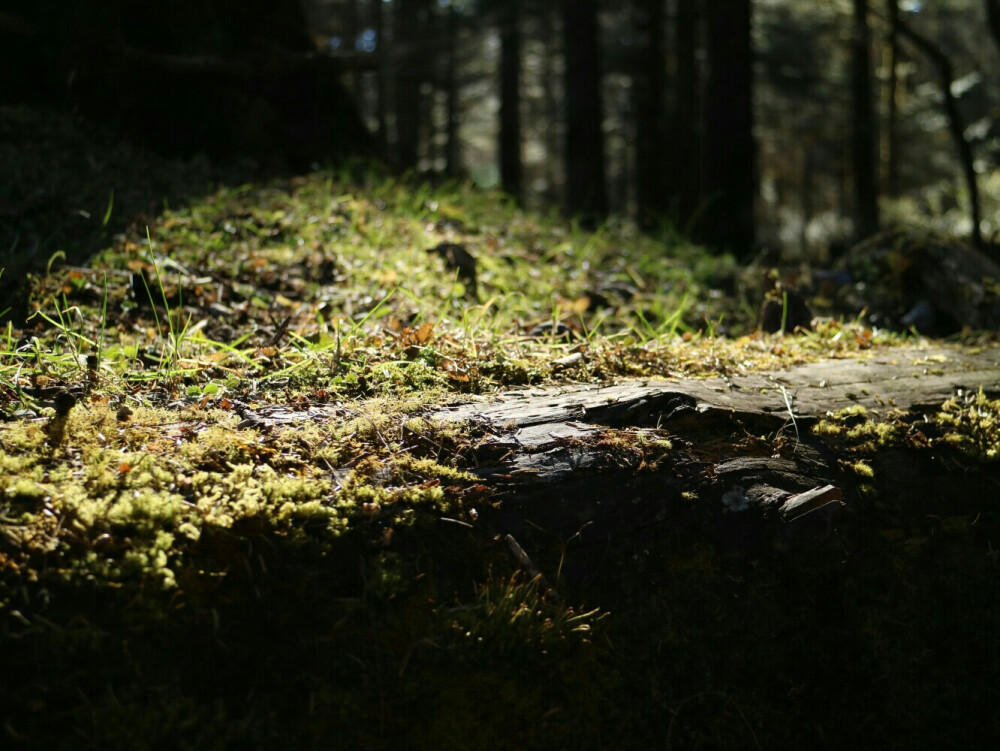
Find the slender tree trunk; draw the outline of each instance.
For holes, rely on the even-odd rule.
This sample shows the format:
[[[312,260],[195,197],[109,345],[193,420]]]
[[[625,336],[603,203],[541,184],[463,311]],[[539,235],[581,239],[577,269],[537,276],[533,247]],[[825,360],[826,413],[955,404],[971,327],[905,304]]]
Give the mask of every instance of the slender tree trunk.
[[[809,257],[809,241],[808,232],[809,224],[814,212],[813,199],[813,178],[815,163],[813,152],[814,147],[811,135],[800,148],[799,154],[801,168],[799,190],[802,221],[800,232],[800,251],[804,257]]]
[[[704,140],[702,156],[705,211],[701,218],[698,236],[709,246],[721,251],[729,251],[745,259],[752,252],[755,239],[754,200],[756,192],[755,145],[753,137],[752,84],[751,0],[709,0],[706,4],[706,36],[709,67],[705,93]]]
[[[460,172],[460,148],[458,130],[459,114],[458,63],[457,40],[458,35],[457,12],[453,2],[448,5],[446,30],[448,51],[447,55],[446,84],[446,137],[445,152],[446,174],[450,177],[456,177]]]
[[[384,16],[382,0],[377,0],[374,4],[374,27],[376,38],[376,54],[377,58],[376,77],[376,108],[378,128],[377,140],[379,151],[383,158],[386,156],[388,144],[387,129],[387,116],[388,102],[386,81],[387,77],[386,64],[387,60]]]
[[[853,0],[854,20],[851,79],[853,112],[852,119],[853,168],[855,183],[855,237],[859,240],[877,232],[879,227],[877,125],[872,88],[871,63],[871,36],[868,21],[868,0]]]
[[[519,0],[506,0],[501,7],[500,23],[501,27],[500,104],[499,152],[501,184],[505,193],[520,201],[522,195],[522,169],[521,146],[522,142],[520,109],[521,101],[520,89],[521,69],[521,37]]]
[[[570,214],[578,217],[587,225],[594,226],[603,219],[607,210],[604,164],[604,149],[602,125],[601,84],[599,48],[599,35],[596,0],[561,0],[565,44],[566,70],[566,165],[567,210]]]
[[[896,26],[899,15],[898,0],[887,0],[887,8],[890,21],[890,29],[888,41],[889,47],[889,72],[887,102],[887,117],[885,143],[886,147],[886,157],[884,161],[886,168],[886,191],[888,196],[896,196],[899,190],[898,179],[898,94],[899,78],[898,74],[899,54],[898,34]]]
[[[665,118],[665,12],[664,0],[633,0],[633,24],[639,43],[633,62],[633,98],[636,121],[636,163],[635,172],[638,219],[643,228],[655,227],[657,223],[667,212],[665,134],[664,130]]]
[[[1000,0],[985,0],[986,11],[990,32],[996,44],[1000,47]]]
[[[343,49],[348,53],[352,54],[358,52],[358,40],[361,30],[359,0],[349,0],[346,9],[346,30],[345,37],[342,42]],[[359,66],[355,66],[351,74],[351,85],[356,98],[360,98],[362,87],[362,73]]]
[[[954,77],[953,67],[947,55],[929,39],[918,33],[897,17],[895,20],[898,33],[912,43],[933,61],[939,72],[939,81],[949,126],[949,131],[957,149],[969,196],[973,243],[980,248],[985,247],[981,232],[981,213],[977,180],[974,164],[974,156],[972,146],[964,135],[965,128],[956,99],[952,92]]]
[[[435,170],[439,155],[438,146],[444,143],[437,138],[439,120],[436,116],[441,91],[440,72],[447,53],[447,45],[443,43],[445,22],[439,11],[441,6],[436,2],[422,2],[420,9],[418,52],[414,56],[420,63],[418,71],[418,117],[417,121],[418,133],[418,162],[422,156]]]
[[[564,179],[564,175],[560,173],[561,161],[558,157],[564,151],[565,141],[562,122],[557,120],[544,130],[543,140],[546,156],[544,173],[547,186],[545,198],[548,203],[553,203],[559,200],[560,190],[560,178]],[[556,72],[556,63],[559,53],[558,44],[546,44],[541,62],[542,92],[542,108],[548,118],[563,110],[559,94],[559,81]],[[558,35],[558,9],[548,6],[538,14],[541,25],[540,35],[547,40],[555,39]]]
[[[417,52],[421,37],[419,26],[419,10],[420,0],[396,0],[393,21],[395,60],[395,85],[396,157],[397,165],[404,169],[416,169],[419,153],[420,96],[421,77],[419,71],[421,67]]]
[[[677,0],[675,27],[676,49],[676,61],[675,108],[671,123],[676,135],[672,158],[675,167],[670,172],[668,191],[680,219],[685,222],[693,220],[699,204],[700,186],[699,156],[701,149],[701,137],[699,123],[700,106],[698,96],[699,84],[697,59],[698,37],[699,0]]]

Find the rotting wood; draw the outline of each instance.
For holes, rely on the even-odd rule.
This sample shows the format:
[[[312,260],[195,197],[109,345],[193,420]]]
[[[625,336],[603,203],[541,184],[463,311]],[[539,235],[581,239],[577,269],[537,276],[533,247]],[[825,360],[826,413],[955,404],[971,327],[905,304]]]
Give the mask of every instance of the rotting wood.
[[[430,417],[452,421],[485,421],[495,426],[517,426],[506,433],[524,448],[537,448],[561,439],[589,437],[597,427],[645,427],[668,423],[687,414],[702,415],[714,411],[772,418],[778,420],[819,418],[831,412],[860,404],[876,418],[892,411],[936,408],[959,390],[1000,393],[1000,347],[976,350],[941,348],[892,348],[862,358],[825,360],[804,364],[784,371],[706,379],[655,379],[621,382],[608,386],[577,386],[529,389],[436,409]],[[790,415],[786,395],[793,406]]]
[[[480,448],[479,477],[500,490],[503,503],[494,523],[500,532],[515,535],[524,545],[543,544],[542,538],[574,536],[581,546],[626,535],[656,535],[679,529],[707,535],[728,551],[765,554],[828,550],[834,558],[843,554],[833,533],[837,516],[852,494],[825,444],[799,435],[798,426],[849,406],[862,405],[875,420],[899,411],[935,409],[961,390],[1000,393],[1000,348],[972,350],[938,347],[886,349],[860,359],[829,359],[777,372],[701,380],[677,379],[626,381],[610,385],[528,389],[439,408],[428,415],[437,420],[477,422],[488,434]],[[667,438],[676,444],[662,468],[640,472],[640,458],[616,454],[602,438]],[[772,434],[787,428],[788,449],[779,456],[741,455],[746,424]],[[698,445],[708,435],[728,430],[731,438],[715,439],[710,453]]]

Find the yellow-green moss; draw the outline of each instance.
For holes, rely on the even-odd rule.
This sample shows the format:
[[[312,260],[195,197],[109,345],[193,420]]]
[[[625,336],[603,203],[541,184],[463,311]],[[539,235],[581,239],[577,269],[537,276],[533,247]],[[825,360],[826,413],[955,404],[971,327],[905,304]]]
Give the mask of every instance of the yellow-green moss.
[[[1000,457],[1000,400],[989,400],[981,390],[976,394],[963,394],[947,401],[934,419],[946,432],[944,438],[946,442],[978,461],[994,462]]]
[[[866,462],[861,460],[850,463],[850,468],[856,475],[862,478],[872,479],[875,475],[873,468]]]

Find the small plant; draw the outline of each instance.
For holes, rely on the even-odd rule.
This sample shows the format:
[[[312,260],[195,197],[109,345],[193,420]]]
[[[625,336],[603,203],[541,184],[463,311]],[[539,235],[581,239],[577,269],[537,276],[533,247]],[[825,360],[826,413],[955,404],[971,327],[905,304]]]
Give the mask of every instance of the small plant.
[[[599,609],[579,611],[555,599],[547,597],[543,589],[540,576],[529,578],[517,572],[508,578],[490,580],[478,587],[476,601],[472,604],[444,608],[441,614],[450,623],[456,647],[473,650],[495,659],[509,659],[527,651],[561,649],[569,649],[586,643],[591,639],[593,630],[604,616]]]

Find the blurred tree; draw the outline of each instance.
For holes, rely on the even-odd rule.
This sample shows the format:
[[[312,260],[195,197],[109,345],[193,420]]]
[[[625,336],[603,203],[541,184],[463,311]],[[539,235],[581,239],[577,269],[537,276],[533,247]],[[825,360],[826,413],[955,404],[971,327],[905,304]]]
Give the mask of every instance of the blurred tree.
[[[140,12],[128,0],[83,0],[67,5],[56,0],[18,3],[17,13],[33,31],[33,39],[39,50],[31,77],[41,82],[45,101],[69,106],[93,119],[112,122],[132,137],[161,150],[176,153],[206,152],[218,156],[248,154],[305,165],[315,160],[367,153],[368,135],[358,115],[355,101],[339,80],[345,69],[333,56],[317,56],[302,5],[295,0],[148,0]]]
[[[878,224],[880,182],[885,188],[881,209],[906,220],[918,206],[919,220],[949,231],[958,217],[956,176],[988,220],[994,198],[985,180],[976,188],[972,150],[978,142],[1000,159],[996,96],[1000,83],[990,33],[1000,42],[1000,0],[948,0],[940,3],[776,0],[631,0],[617,5],[599,0],[254,0],[147,0],[140,15],[128,0],[9,0],[0,13],[0,84],[12,100],[60,98],[80,111],[117,119],[129,133],[170,151],[277,155],[300,167],[322,160],[330,147],[350,156],[367,153],[356,98],[390,160],[402,168],[459,174],[463,158],[483,187],[499,183],[535,208],[564,197],[568,211],[594,224],[609,211],[631,211],[648,228],[662,215],[691,222],[699,240],[744,256],[757,243],[825,252],[847,240],[853,223],[862,234]],[[891,22],[897,14],[951,64],[949,102],[939,57]],[[364,66],[352,93],[339,84],[357,60]],[[963,172],[956,175],[953,153],[957,148]]]
[[[666,122],[665,0],[632,0],[632,20],[637,42],[632,57],[632,89],[636,136],[635,141],[635,170],[638,222],[644,228],[654,227],[666,214],[669,208],[666,175],[667,167],[665,126]]]
[[[521,32],[520,28],[521,0],[507,0],[500,5],[501,60],[500,65],[500,117],[499,140],[500,178],[503,191],[520,202],[522,195],[522,138],[520,109],[521,105]]]
[[[871,35],[868,20],[868,0],[853,0],[852,63],[851,74],[852,108],[852,152],[854,183],[854,207],[855,237],[859,240],[877,232],[879,227],[878,188],[878,175],[879,165],[877,143],[878,124],[872,89],[871,58]]]
[[[899,58],[898,29],[899,7],[898,0],[887,0],[887,10],[889,22],[888,47],[888,60],[887,109],[884,157],[886,193],[891,197],[896,196],[898,191],[898,141],[897,122],[898,118]]]
[[[985,4],[990,32],[996,44],[1000,47],[1000,0],[985,0]]]
[[[384,157],[387,153],[388,147],[388,112],[389,104],[388,100],[387,71],[389,58],[386,52],[387,43],[384,4],[381,0],[375,0],[373,21],[376,47],[377,62],[376,67],[376,110],[377,132],[376,136],[380,154]]]
[[[361,34],[360,0],[347,0],[344,13],[345,34],[341,44],[342,49],[348,53],[356,52]],[[356,97],[360,95],[362,84],[362,77],[360,68],[356,66],[351,70],[351,89]]]
[[[670,120],[671,142],[678,146],[671,150],[672,169],[668,171],[668,190],[676,202],[675,208],[679,219],[685,222],[693,219],[699,203],[700,187],[700,126],[699,119],[700,109],[698,97],[699,85],[698,52],[699,0],[677,0],[674,23],[675,31],[675,83],[674,106]]]
[[[423,54],[431,49],[424,35],[428,0],[393,0],[392,44],[394,80],[394,110],[396,137],[395,162],[402,169],[416,169],[418,165],[421,110],[421,100],[420,91],[426,70]]]
[[[459,103],[458,54],[458,13],[453,0],[448,5],[446,12],[446,46],[447,52],[445,65],[444,84],[446,92],[445,157],[445,173],[450,177],[458,177],[461,167],[458,127],[460,116]]]
[[[709,0],[705,4],[706,39],[708,68],[704,99],[702,167],[705,210],[696,228],[697,237],[715,249],[728,251],[745,258],[752,252],[755,240],[754,200],[756,194],[755,149],[753,126],[751,15],[751,0]]]
[[[561,0],[565,53],[566,180],[567,209],[570,214],[578,217],[587,225],[593,226],[602,220],[607,212],[604,157],[603,122],[597,5],[597,0]]]
[[[535,126],[536,142],[540,147],[540,151],[548,157],[540,161],[536,179],[544,188],[542,197],[550,203],[556,203],[562,200],[563,155],[565,151],[564,114],[562,81],[558,73],[562,50],[559,29],[559,8],[557,4],[546,3],[543,8],[536,10],[531,17],[534,22],[534,61],[537,69],[532,70],[540,95],[534,108],[530,97],[526,101],[530,110],[534,110],[534,121],[526,124]]]
[[[965,128],[954,89],[955,76],[950,58],[928,38],[914,30],[897,16],[894,20],[897,33],[912,43],[932,61],[938,70],[940,87],[950,133],[956,148],[969,195],[971,221],[972,227],[971,232],[973,243],[982,249],[984,243],[981,231],[981,213],[977,180],[972,146],[965,134]]]

